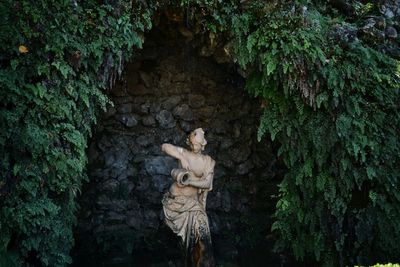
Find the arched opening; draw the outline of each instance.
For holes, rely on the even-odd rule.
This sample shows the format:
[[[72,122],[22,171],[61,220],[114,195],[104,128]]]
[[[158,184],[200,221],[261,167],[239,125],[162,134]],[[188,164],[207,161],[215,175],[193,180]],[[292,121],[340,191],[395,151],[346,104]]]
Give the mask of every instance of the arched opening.
[[[261,142],[256,142],[256,132],[261,109],[261,101],[249,97],[243,89],[245,80],[228,64],[218,64],[213,57],[204,57],[201,39],[190,37],[190,30],[181,25],[162,16],[161,22],[148,33],[143,50],[138,52],[127,64],[122,78],[110,93],[114,106],[109,108],[99,121],[88,148],[90,182],[84,187],[80,202],[81,207],[76,230],[75,264],[93,262],[93,258],[111,265],[134,262],[136,266],[165,262],[179,262],[181,256],[178,240],[163,223],[161,199],[163,194],[172,182],[169,173],[176,164],[175,160],[162,154],[160,147],[164,141],[185,147],[186,134],[198,127],[205,128],[208,144],[206,152],[216,160],[214,189],[208,196],[207,207],[216,259],[220,262],[240,264],[245,259],[252,266],[265,265],[270,260],[272,264],[278,261],[271,253],[273,238],[269,236],[275,201],[272,196],[277,192],[276,185],[281,176],[281,167],[276,157],[273,144],[266,139]]]

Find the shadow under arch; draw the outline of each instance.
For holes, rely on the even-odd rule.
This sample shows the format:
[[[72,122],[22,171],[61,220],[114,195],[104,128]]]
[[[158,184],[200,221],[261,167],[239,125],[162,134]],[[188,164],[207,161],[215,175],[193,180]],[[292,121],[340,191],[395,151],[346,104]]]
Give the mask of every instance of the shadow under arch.
[[[182,22],[168,19],[168,15],[160,15],[158,25],[147,34],[143,50],[138,52],[127,62],[121,79],[109,93],[114,104],[101,117],[96,127],[87,152],[89,160],[88,173],[90,180],[83,188],[79,202],[81,207],[78,216],[78,224],[75,230],[74,266],[180,266],[181,255],[178,240],[163,223],[161,199],[164,192],[172,182],[169,173],[176,163],[173,159],[161,154],[160,145],[167,141],[184,147],[186,136],[192,129],[199,127],[206,129],[206,137],[209,143],[205,152],[216,160],[214,189],[208,196],[207,209],[217,263],[229,263],[241,266],[269,266],[280,265],[279,259],[271,252],[273,239],[270,234],[271,216],[275,208],[275,200],[271,197],[277,193],[277,184],[281,180],[283,167],[276,157],[274,144],[265,139],[261,142],[256,142],[256,134],[261,107],[260,101],[249,97],[243,89],[244,80],[230,63],[217,64],[215,58],[204,53],[208,47],[202,35],[190,37],[190,30]]]

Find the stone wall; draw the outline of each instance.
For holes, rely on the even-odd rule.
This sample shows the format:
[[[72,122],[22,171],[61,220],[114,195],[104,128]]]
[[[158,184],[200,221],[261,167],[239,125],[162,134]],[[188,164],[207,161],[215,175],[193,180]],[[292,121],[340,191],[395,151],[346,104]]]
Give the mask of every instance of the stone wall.
[[[207,211],[209,216],[213,241],[218,255],[229,258],[236,258],[239,248],[264,237],[270,228],[269,214],[265,214],[265,205],[273,209],[274,204],[269,197],[276,188],[272,180],[276,175],[276,160],[269,141],[256,142],[256,133],[260,111],[260,101],[247,96],[243,88],[243,80],[226,66],[218,65],[211,59],[198,56],[195,48],[181,39],[178,32],[155,29],[147,38],[144,50],[133,58],[132,62],[127,64],[122,80],[109,94],[115,105],[109,108],[97,125],[88,149],[90,182],[85,186],[80,200],[81,208],[76,232],[77,250],[85,253],[111,250],[131,252],[156,249],[165,249],[179,253],[178,242],[164,224],[161,201],[163,194],[172,183],[169,171],[177,165],[176,160],[163,154],[160,150],[161,144],[166,142],[185,147],[185,142],[188,132],[202,126],[206,131],[207,146],[205,153],[216,159],[214,190],[208,194]],[[256,203],[259,198],[263,204]]]

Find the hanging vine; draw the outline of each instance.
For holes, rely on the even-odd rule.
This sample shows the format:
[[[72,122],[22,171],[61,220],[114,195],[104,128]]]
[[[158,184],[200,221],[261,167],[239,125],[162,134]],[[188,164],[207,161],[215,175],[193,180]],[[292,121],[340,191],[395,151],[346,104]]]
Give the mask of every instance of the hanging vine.
[[[279,153],[289,170],[280,185],[280,194],[272,230],[277,236],[276,250],[289,250],[300,260],[306,259],[332,266],[360,263],[369,264],[371,260],[395,260],[400,253],[400,184],[399,169],[400,141],[398,137],[400,128],[398,63],[392,49],[382,49],[379,42],[371,41],[372,35],[362,26],[359,39],[354,31],[360,18],[375,14],[378,9],[373,1],[257,1],[175,1],[193,15],[202,29],[201,34],[209,36],[213,48],[221,45],[247,77],[246,89],[248,93],[265,100],[265,109],[260,121],[258,139],[270,137],[280,143]],[[69,251],[73,245],[72,228],[75,222],[76,196],[86,178],[85,172],[87,139],[97,114],[109,101],[103,90],[110,88],[121,70],[124,61],[135,48],[141,48],[145,31],[151,27],[152,14],[157,7],[167,3],[155,1],[28,1],[6,1],[0,5],[0,83],[1,89],[0,132],[0,265],[20,265],[24,262],[39,263],[45,266],[63,266],[71,262]]]

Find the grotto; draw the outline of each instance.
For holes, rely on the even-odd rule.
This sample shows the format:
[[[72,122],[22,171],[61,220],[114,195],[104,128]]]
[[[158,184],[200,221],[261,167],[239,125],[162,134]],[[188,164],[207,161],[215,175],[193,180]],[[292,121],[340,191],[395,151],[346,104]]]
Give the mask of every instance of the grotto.
[[[191,216],[185,224],[186,237],[211,237],[216,266],[382,266],[399,266],[400,258],[400,63],[400,0],[253,0],[168,0],[71,0],[61,1],[3,0],[0,7],[0,266],[33,267],[96,266],[182,266],[189,246],[183,247],[172,226],[174,219],[171,208],[188,195],[167,195],[179,181],[200,189],[191,193],[207,196],[206,212],[203,198],[190,207]],[[187,151],[193,152],[199,161],[182,164]],[[174,156],[166,143],[189,149],[176,150],[182,156]],[[206,177],[207,186],[194,186],[196,179]],[[181,177],[193,171],[189,181]]]
[[[256,141],[256,133],[262,102],[258,99],[251,97],[243,90],[244,79],[228,60],[203,51],[208,49],[206,41],[197,36],[191,40],[182,31],[188,31],[179,21],[169,20],[167,16],[161,16],[162,21],[147,34],[143,49],[134,54],[132,62],[127,62],[121,78],[109,92],[114,105],[110,105],[96,126],[88,148],[89,165],[88,170],[90,182],[84,186],[80,200],[81,209],[78,215],[78,225],[76,229],[76,243],[77,265],[89,264],[81,258],[94,262],[90,256],[108,264],[141,263],[145,266],[160,263],[179,264],[182,255],[178,240],[163,223],[162,196],[171,184],[170,170],[176,165],[176,160],[161,153],[161,144],[167,142],[185,147],[186,136],[195,128],[201,127],[205,129],[208,143],[205,153],[210,155],[216,160],[214,188],[208,195],[207,208],[215,254],[217,261],[238,264],[245,259],[254,258],[248,264],[255,266],[278,261],[271,252],[273,239],[265,240],[271,226],[271,216],[276,202],[272,196],[277,193],[277,185],[283,169],[277,158],[273,143],[268,140]],[[255,256],[269,254],[268,260],[263,256]]]

